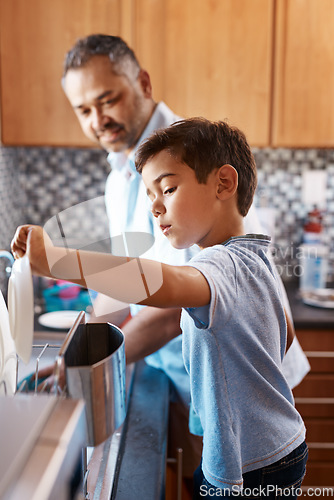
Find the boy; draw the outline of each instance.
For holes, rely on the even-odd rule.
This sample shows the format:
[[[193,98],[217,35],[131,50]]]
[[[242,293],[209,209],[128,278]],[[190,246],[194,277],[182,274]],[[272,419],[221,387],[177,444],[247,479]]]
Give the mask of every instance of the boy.
[[[195,473],[195,498],[206,496],[213,498],[251,487],[252,496],[275,497],[280,494],[296,498],[304,475],[307,456],[304,424],[293,403],[293,397],[280,368],[287,344],[287,323],[273,269],[266,255],[270,238],[260,235],[244,235],[243,220],[251,204],[256,186],[256,166],[249,146],[243,133],[223,122],[213,123],[203,119],[191,119],[179,122],[152,135],[140,148],[137,154],[136,166],[142,176],[152,203],[152,211],[163,233],[175,248],[185,248],[197,243],[201,250],[186,266],[171,266],[143,259],[132,259],[54,247],[41,228],[26,226],[19,228],[12,243],[13,253],[17,258],[27,253],[34,273],[70,280],[127,302],[137,302],[144,286],[147,296],[140,304],[161,307],[183,307],[182,320],[184,362],[190,376],[192,403],[203,430],[203,451],[201,464]]]

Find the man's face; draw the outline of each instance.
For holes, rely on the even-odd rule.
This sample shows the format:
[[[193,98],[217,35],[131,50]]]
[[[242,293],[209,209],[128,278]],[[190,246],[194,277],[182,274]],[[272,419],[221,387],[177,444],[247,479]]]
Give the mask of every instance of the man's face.
[[[64,90],[77,116],[83,131],[88,138],[98,143],[108,152],[118,152],[122,151],[129,152],[136,144],[149,120],[154,108],[154,103],[152,99],[150,80],[148,74],[142,70],[138,74],[120,75],[113,72],[113,67],[108,56],[93,56],[84,67],[68,71],[64,80]]]

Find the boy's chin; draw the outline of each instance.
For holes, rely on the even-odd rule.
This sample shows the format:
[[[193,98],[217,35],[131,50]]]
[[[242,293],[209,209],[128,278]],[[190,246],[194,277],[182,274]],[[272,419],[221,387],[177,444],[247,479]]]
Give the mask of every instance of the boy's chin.
[[[187,249],[194,245],[196,243],[190,242],[192,243],[186,242],[180,242],[170,241],[170,242],[173,247],[174,248],[178,250],[182,250]]]

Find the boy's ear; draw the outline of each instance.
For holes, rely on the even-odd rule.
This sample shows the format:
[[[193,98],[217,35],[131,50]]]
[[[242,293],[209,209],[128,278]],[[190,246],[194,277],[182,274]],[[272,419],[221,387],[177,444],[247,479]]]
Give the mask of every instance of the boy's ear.
[[[216,194],[217,198],[221,199],[221,200],[229,198],[235,194],[237,190],[238,186],[238,174],[236,170],[233,166],[229,164],[225,164],[218,169],[217,174],[217,185]]]

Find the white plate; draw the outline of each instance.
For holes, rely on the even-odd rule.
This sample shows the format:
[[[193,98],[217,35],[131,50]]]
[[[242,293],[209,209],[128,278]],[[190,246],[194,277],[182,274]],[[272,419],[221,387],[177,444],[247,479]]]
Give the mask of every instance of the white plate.
[[[17,363],[15,345],[10,333],[9,318],[7,307],[1,291],[0,292],[0,347],[1,351],[0,358],[1,365],[0,374],[0,394],[14,395],[16,389],[16,385]]]
[[[317,307],[329,309],[334,309],[334,289],[327,289],[319,289],[312,291],[301,291],[302,300],[305,304]]]
[[[76,319],[80,313],[80,311],[68,310],[62,311],[56,311],[43,314],[39,316],[38,320],[41,325],[49,328],[58,329],[68,329],[72,327]],[[86,312],[86,320],[89,320],[89,316]]]
[[[30,265],[28,257],[24,257],[16,260],[13,265],[11,274],[8,285],[8,304],[10,331],[15,343],[17,353],[24,363],[28,363],[31,355],[33,339],[34,323],[34,308],[33,285]]]

